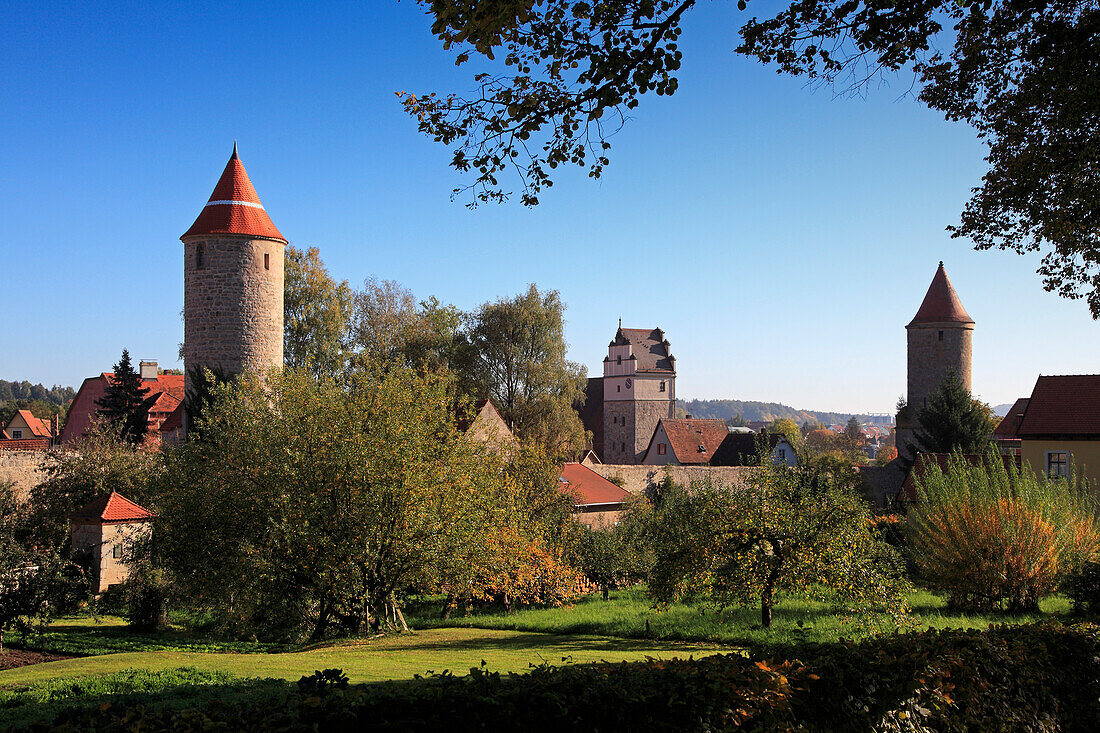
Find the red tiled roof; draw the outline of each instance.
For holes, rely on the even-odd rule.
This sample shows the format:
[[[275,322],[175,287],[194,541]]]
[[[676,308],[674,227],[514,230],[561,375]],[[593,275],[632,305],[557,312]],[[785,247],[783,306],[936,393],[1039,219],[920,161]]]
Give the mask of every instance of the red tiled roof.
[[[967,323],[974,324],[973,320],[966,312],[958,296],[946,274],[942,261],[941,261],[923,301],[915,316],[909,325],[946,322]]]
[[[723,419],[684,419],[661,419],[658,425],[663,427],[677,461],[683,465],[709,463],[730,432]]]
[[[181,239],[193,236],[224,234],[233,234],[270,239],[286,242],[285,238],[274,225],[264,208],[239,158],[235,143],[233,153],[208,202],[190,228],[182,235]]]
[[[670,352],[669,344],[660,328],[648,329],[633,329],[619,327],[612,345],[622,345],[628,343],[633,346],[632,352],[636,360],[636,372],[660,372],[675,373],[675,361]]]
[[[88,519],[97,520],[107,523],[141,521],[151,519],[155,517],[153,513],[143,507],[115,492],[100,497],[69,515],[72,520]]]
[[[75,441],[90,432],[93,417],[97,414],[98,408],[96,401],[103,397],[107,383],[115,378],[113,373],[103,373],[97,376],[85,379],[71,404],[60,439],[64,443]],[[153,421],[167,418],[184,399],[185,387],[185,376],[176,374],[159,374],[155,380],[142,380],[142,386],[149,389],[146,399],[156,397],[150,409],[150,416]]]
[[[35,437],[52,437],[52,433],[47,425],[29,411],[30,410],[18,410],[18,414],[27,424]]]
[[[183,425],[183,418],[184,408],[181,401],[177,406],[161,424],[159,430],[162,432],[170,432],[176,430],[181,429]]]
[[[0,450],[29,451],[47,450],[50,446],[50,438],[46,437],[41,437],[21,439],[10,439],[5,432],[5,439],[0,440]]]
[[[573,462],[569,462],[562,465],[560,486],[563,491],[574,497],[575,506],[585,506],[615,504],[622,504],[630,499],[632,495],[584,465]]]
[[[1066,436],[1078,435],[1085,436],[1100,436],[1100,375],[1060,375],[1056,376],[1042,376],[1038,378],[1016,433],[1020,437],[1051,435]]]
[[[1024,414],[1028,406],[1029,398],[1018,398],[998,424],[993,433],[994,439],[1013,439],[1017,437],[1017,431]]]
[[[912,466],[904,481],[898,497],[900,500],[914,502],[918,500],[916,485],[917,479],[922,478],[934,462],[938,466],[941,472],[947,472],[953,454],[947,453],[919,453],[916,457]],[[1014,467],[1018,470],[1022,468],[1022,460],[1020,456],[1001,455],[1005,468]],[[983,465],[986,454],[962,454],[963,460],[971,466]]]

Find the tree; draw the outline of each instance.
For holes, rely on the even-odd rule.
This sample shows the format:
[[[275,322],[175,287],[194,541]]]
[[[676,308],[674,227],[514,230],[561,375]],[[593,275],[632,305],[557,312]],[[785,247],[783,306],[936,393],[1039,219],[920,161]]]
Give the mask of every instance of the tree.
[[[862,425],[856,417],[852,415],[847,422],[843,434],[849,443],[854,446],[862,445],[864,439],[862,429]]]
[[[586,383],[584,367],[566,359],[563,312],[565,307],[557,291],[540,293],[535,285],[530,285],[527,292],[512,298],[484,304],[470,316],[470,323],[465,335],[468,346],[460,372],[460,380],[472,394],[490,397],[521,440],[531,441],[543,446],[549,456],[560,459],[575,456],[585,449],[586,435],[573,404],[582,402]]]
[[[271,638],[322,638],[331,634],[384,630],[400,612],[399,594],[407,588],[435,586],[458,548],[475,546],[500,525],[496,513],[504,472],[482,447],[461,439],[452,427],[450,389],[445,379],[393,364],[365,365],[341,380],[287,368],[267,375],[243,374],[235,383],[218,385],[213,407],[203,425],[203,438],[166,453],[167,468],[154,501],[159,518],[151,552],[158,565],[169,572],[183,600],[211,612],[223,627]]]
[[[845,93],[862,94],[876,82],[905,69],[912,74],[918,100],[952,120],[967,121],[989,146],[988,169],[952,235],[972,238],[977,248],[1045,252],[1040,271],[1046,288],[1066,297],[1086,297],[1094,317],[1100,317],[1100,213],[1092,203],[1100,196],[1095,139],[1100,100],[1092,91],[1100,79],[1099,8],[1062,0],[1028,3],[993,0],[960,3],[953,0],[901,4],[884,0],[795,0],[764,20],[754,17],[742,26],[737,52]],[[471,204],[507,199],[506,174],[518,177],[524,205],[535,205],[558,165],[577,164],[597,179],[608,162],[609,140],[647,92],[666,95],[676,92],[681,22],[696,0],[616,0],[598,3],[551,0],[536,4],[523,0],[438,2],[422,0],[434,17],[433,30],[447,49],[455,46],[459,65],[476,53],[493,60],[499,52],[511,73],[478,73],[474,95],[401,93],[406,111],[417,120],[420,130],[453,150],[452,167],[473,175]]]
[[[338,282],[330,276],[317,248],[310,248],[304,252],[288,245],[285,256],[284,305],[284,364],[292,368],[307,368],[317,375],[338,373],[346,367],[348,330],[353,310],[353,293],[346,280]]]
[[[791,418],[781,418],[774,421],[768,428],[768,432],[772,434],[778,434],[784,436],[789,444],[797,451],[801,450],[803,442],[803,435],[798,426]]]
[[[957,451],[964,453],[984,453],[996,424],[989,407],[972,397],[955,372],[949,372],[938,390],[930,395],[926,404],[917,412],[916,446],[921,452],[938,453],[949,453]],[[914,446],[910,445],[911,452],[915,453]]]
[[[134,445],[142,444],[148,430],[148,419],[152,401],[148,398],[149,388],[142,386],[141,376],[134,370],[127,350],[123,349],[120,361],[115,365],[113,378],[108,379],[102,398],[96,401],[98,412],[118,435],[121,439]]]
[[[895,552],[872,532],[869,507],[852,489],[840,486],[831,475],[804,468],[765,462],[746,485],[726,488],[705,484],[667,492],[657,513],[654,543],[656,558],[649,586],[657,601],[707,601],[721,607],[759,603],[762,627],[770,627],[776,594],[782,592],[810,598],[826,589],[853,603],[899,613],[904,610],[902,569]]]

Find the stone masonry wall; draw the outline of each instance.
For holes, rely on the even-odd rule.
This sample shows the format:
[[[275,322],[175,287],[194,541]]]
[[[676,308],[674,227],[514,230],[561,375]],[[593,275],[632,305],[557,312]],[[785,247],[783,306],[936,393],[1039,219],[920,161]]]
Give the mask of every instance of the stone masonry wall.
[[[923,324],[907,328],[908,380],[906,400],[913,414],[921,408],[928,396],[938,389],[949,371],[954,370],[967,389],[971,390],[972,341],[973,325],[947,324]],[[938,338],[942,331],[943,339]]]
[[[25,498],[31,488],[37,484],[43,477],[43,467],[48,455],[45,451],[16,451],[0,450],[0,482],[11,481],[15,485],[18,496]]]
[[[687,486],[694,482],[709,479],[716,485],[735,486],[743,483],[748,475],[755,469],[751,467],[668,466],[595,464],[588,467],[605,478],[623,481],[622,488],[634,495],[649,495],[664,479],[667,469],[676,483]]]
[[[230,374],[282,365],[283,358],[284,243],[277,241],[224,236],[220,237],[193,237],[184,243],[184,362],[188,372],[197,365],[217,367]],[[197,252],[201,245],[203,254],[203,268],[197,268]]]
[[[660,419],[674,417],[674,401],[667,400],[640,400],[604,401],[604,454],[600,458],[608,463],[621,464],[641,464],[657,425]]]

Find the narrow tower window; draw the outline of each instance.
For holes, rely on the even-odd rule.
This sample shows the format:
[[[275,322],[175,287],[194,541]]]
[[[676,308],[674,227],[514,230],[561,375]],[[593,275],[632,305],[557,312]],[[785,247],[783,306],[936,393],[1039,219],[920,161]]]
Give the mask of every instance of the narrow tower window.
[[[196,269],[200,270],[204,269],[204,244],[200,241],[196,246],[196,255],[195,259],[196,265]]]
[[[269,253],[265,253],[263,257],[264,264],[264,268],[265,270],[269,270]]]
[[[941,331],[938,331],[938,339],[941,343],[942,342],[944,337],[944,333],[941,329]]]
[[[659,392],[665,392],[666,390],[666,383],[662,380],[659,384]]]

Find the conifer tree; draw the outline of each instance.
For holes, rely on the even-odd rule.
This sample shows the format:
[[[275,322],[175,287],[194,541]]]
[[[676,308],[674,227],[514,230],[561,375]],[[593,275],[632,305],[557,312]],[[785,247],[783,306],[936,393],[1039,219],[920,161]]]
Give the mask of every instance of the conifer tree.
[[[120,360],[114,367],[114,379],[108,381],[102,398],[96,401],[98,412],[117,433],[122,440],[138,446],[144,439],[148,428],[148,419],[152,401],[148,399],[149,389],[142,386],[142,379],[134,369],[127,349],[123,349]]]
[[[964,453],[984,453],[995,425],[988,408],[979,401],[974,399],[955,372],[949,372],[939,388],[929,396],[927,403],[917,413],[916,447],[909,445],[911,452],[949,453],[957,451]]]

